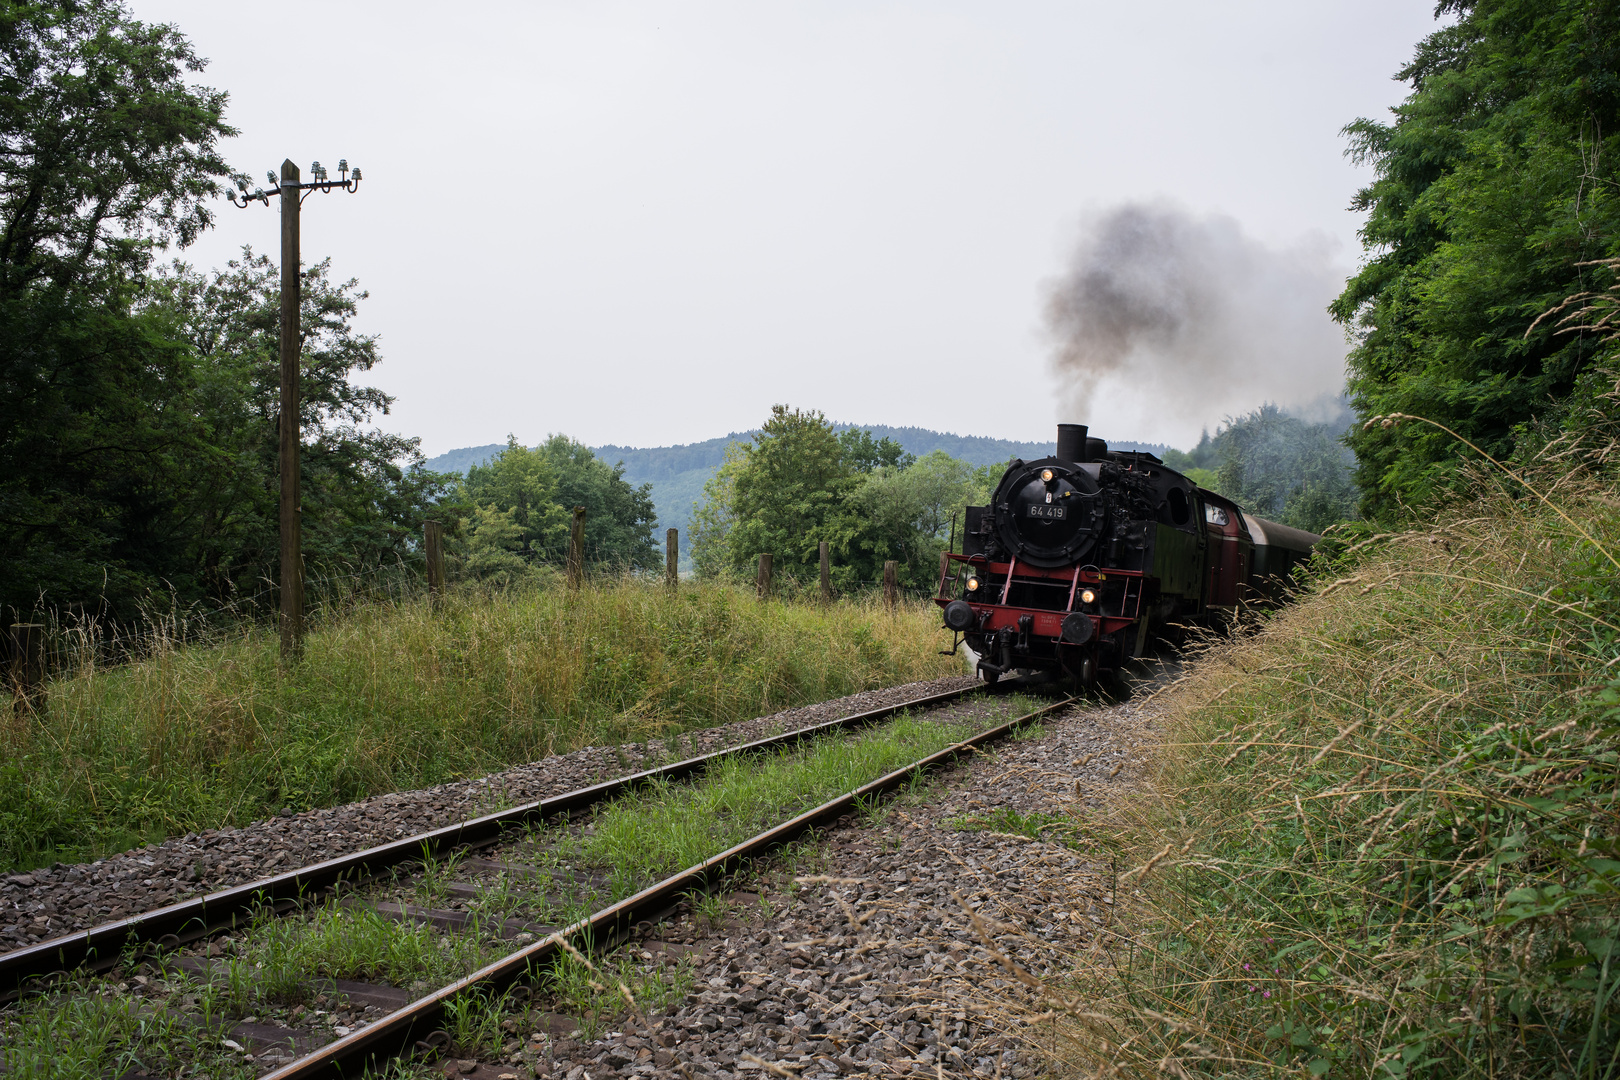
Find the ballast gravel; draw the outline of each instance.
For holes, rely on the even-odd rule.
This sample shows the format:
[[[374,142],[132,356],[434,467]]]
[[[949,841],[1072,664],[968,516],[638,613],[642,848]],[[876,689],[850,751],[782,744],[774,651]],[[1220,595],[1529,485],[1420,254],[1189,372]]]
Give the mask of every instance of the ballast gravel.
[[[1079,706],[1043,721],[1039,736],[1005,743],[938,777],[912,805],[895,805],[879,822],[846,820],[828,835],[815,866],[764,874],[754,893],[733,894],[744,910],[718,930],[705,931],[692,921],[656,932],[666,940],[642,945],[647,962],[674,946],[696,965],[694,989],[678,1009],[633,1020],[599,1038],[537,1034],[501,1062],[445,1062],[448,1075],[483,1080],[523,1076],[569,1080],[654,1076],[733,1078],[940,1075],[1023,1078],[1043,1070],[1024,1035],[1025,1016],[1015,1006],[1021,991],[1001,957],[1038,978],[1063,971],[1067,955],[1106,943],[1117,883],[1114,869],[1073,825],[1083,822],[1087,809],[1135,784],[1154,736],[1152,700],[1104,707]]]
[[[66,864],[0,877],[0,953],[177,902],[465,820],[497,809],[567,792],[662,761],[723,748],[973,683],[970,677],[955,677],[872,690],[679,737],[678,752],[658,741],[581,749],[482,777],[420,790],[383,795],[334,808],[293,813],[244,826],[194,833],[85,864]]]

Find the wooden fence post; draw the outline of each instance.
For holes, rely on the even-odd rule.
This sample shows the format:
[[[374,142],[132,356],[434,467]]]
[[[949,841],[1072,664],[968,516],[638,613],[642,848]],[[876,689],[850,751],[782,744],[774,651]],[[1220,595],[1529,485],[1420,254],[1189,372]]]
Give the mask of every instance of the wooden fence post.
[[[757,597],[761,600],[766,599],[770,594],[773,557],[771,553],[761,553],[759,557],[756,584]]]
[[[678,571],[679,553],[678,532],[677,528],[668,528],[666,535],[666,583],[672,590],[678,586]]]
[[[576,505],[573,509],[573,518],[567,564],[567,584],[570,589],[578,589],[583,585],[584,571],[584,526],[586,518],[586,507]]]
[[[823,540],[819,546],[820,599],[823,604],[829,603],[831,599],[830,576],[830,544]]]
[[[27,712],[43,712],[46,704],[45,695],[46,667],[44,649],[46,628],[43,624],[19,623],[10,627],[11,663],[10,678],[16,715],[20,716]]]
[[[883,586],[885,603],[892,614],[898,603],[897,562],[893,559],[884,562],[883,571]]]
[[[442,522],[429,520],[424,523],[424,552],[426,560],[427,583],[430,597],[434,599],[442,598],[445,587],[445,578]]]

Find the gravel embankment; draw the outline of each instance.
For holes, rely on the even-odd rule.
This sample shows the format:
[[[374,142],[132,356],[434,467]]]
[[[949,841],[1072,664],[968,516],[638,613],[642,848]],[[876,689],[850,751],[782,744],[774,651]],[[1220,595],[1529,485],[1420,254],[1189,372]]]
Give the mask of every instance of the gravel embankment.
[[[895,806],[881,823],[853,824],[829,833],[820,865],[806,872],[796,896],[764,884],[764,900],[776,909],[767,921],[756,908],[720,932],[662,930],[677,951],[688,945],[697,967],[697,985],[681,1008],[592,1041],[537,1033],[498,1062],[445,1062],[446,1072],[475,1080],[530,1076],[571,1080],[674,1075],[732,1080],[737,1077],[938,1074],[1025,1077],[1039,1069],[1020,1037],[1023,1022],[1007,1008],[1019,996],[967,913],[977,912],[1002,954],[1037,976],[1062,969],[1062,957],[1098,941],[1113,904],[1113,870],[1094,849],[963,826],[1002,809],[1069,820],[1134,783],[1154,734],[1152,701],[1104,708],[1078,707],[1045,721],[1041,737],[1006,743],[937,779],[918,804]]]
[[[190,834],[86,864],[63,865],[0,877],[0,951],[86,929],[102,923],[454,823],[503,807],[567,792],[665,759],[660,741],[614,747],[590,747],[478,778],[415,791],[383,795],[336,808],[292,814],[233,828]],[[818,724],[846,715],[969,684],[972,678],[956,677],[863,692],[681,737],[681,756],[688,756],[692,736],[704,752]]]

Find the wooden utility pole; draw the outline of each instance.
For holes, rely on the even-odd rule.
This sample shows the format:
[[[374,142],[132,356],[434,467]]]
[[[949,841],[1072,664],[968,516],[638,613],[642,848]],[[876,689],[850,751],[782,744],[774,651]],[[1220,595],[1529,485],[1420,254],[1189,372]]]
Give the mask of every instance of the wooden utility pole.
[[[756,584],[757,595],[760,600],[764,600],[770,595],[773,557],[771,553],[761,553],[759,557]]]
[[[430,595],[433,599],[442,598],[445,587],[444,552],[443,547],[443,525],[437,521],[425,521],[424,526],[424,552],[426,560],[427,583]]]
[[[898,603],[897,568],[897,561],[889,560],[884,562],[883,571],[883,586],[885,603],[892,614]]]
[[[830,576],[830,544],[823,540],[819,545],[819,587],[820,599],[823,604],[829,603],[831,599]]]
[[[679,555],[678,532],[677,528],[668,528],[666,535],[666,583],[670,589],[675,589],[678,584],[678,569]]]
[[[18,623],[10,627],[11,662],[10,679],[12,688],[14,713],[19,717],[29,712],[42,713],[46,705],[45,681],[46,671],[44,648],[46,627],[42,624]]]
[[[300,440],[301,269],[299,216],[303,192],[317,190],[328,194],[334,189],[356,192],[362,175],[358,166],[351,174],[346,160],[339,161],[340,179],[332,182],[319,162],[312,163],[310,183],[302,183],[299,168],[289,159],[283,161],[278,177],[273,170],[268,178],[273,188],[250,191],[246,179],[240,179],[240,194],[230,193],[232,204],[242,209],[258,201],[268,207],[271,195],[281,197],[281,226],[280,397],[278,463],[280,475],[279,511],[280,621],[281,657],[287,663],[301,655],[304,621],[304,583],[301,551]]]
[[[280,472],[280,648],[283,661],[294,661],[301,655],[303,634],[304,588],[301,548],[300,451],[300,310],[301,290],[300,237],[300,169],[288,158],[281,165],[281,278],[279,468]]]
[[[586,507],[576,505],[573,509],[573,517],[567,566],[567,584],[570,589],[578,589],[582,586],[584,577],[584,528],[586,517]]]

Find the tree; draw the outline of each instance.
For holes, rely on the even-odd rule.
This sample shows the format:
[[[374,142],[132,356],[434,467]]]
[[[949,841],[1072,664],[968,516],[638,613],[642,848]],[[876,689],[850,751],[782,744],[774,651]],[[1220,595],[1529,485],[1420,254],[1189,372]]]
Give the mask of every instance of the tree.
[[[547,563],[561,564],[567,557],[572,507],[586,507],[586,559],[595,565],[647,569],[655,564],[652,530],[657,520],[648,484],[635,489],[622,478],[622,467],[609,467],[582,444],[564,435],[552,435],[537,448],[525,449],[510,435],[506,449],[486,464],[469,468],[462,490],[467,500],[479,508],[508,515],[518,531],[514,540],[500,542],[532,565]],[[474,530],[499,528],[506,537],[506,527],[487,514],[478,517]]]
[[[927,589],[937,584],[939,557],[950,541],[953,522],[958,530],[963,526],[962,516],[967,505],[987,502],[1005,467],[1001,466],[974,467],[937,449],[905,465],[882,467],[862,476],[848,503],[865,525],[856,545],[865,555],[862,574],[875,576],[885,559],[897,560],[903,582],[910,588]]]
[[[176,504],[169,525],[172,545],[188,552],[188,566],[208,595],[227,598],[241,581],[275,577],[278,568],[279,270],[269,259],[248,248],[224,270],[203,274],[179,262],[148,281],[142,310],[164,321],[168,335],[188,346],[193,414],[204,427],[203,443],[180,460],[186,497]],[[381,361],[375,337],[357,334],[351,324],[366,294],[355,280],[333,282],[328,259],[306,270],[301,290],[300,465],[305,560],[315,578],[325,566],[365,567],[414,556],[423,521],[450,509],[439,505],[450,489],[452,478],[424,469],[418,441],[364,426],[388,411],[393,398],[354,379]]]
[[[775,405],[734,478],[733,509],[736,519],[729,542],[734,567],[743,571],[762,553],[772,553],[777,573],[807,577],[819,570],[819,544],[825,540],[846,562],[861,524],[846,511],[845,500],[854,486],[854,473],[833,430],[821,413]]]
[[[557,476],[546,454],[539,450],[524,448],[510,434],[506,448],[487,464],[471,466],[461,487],[465,500],[478,509],[471,539],[473,547],[510,551],[529,565],[556,559],[558,550],[566,551],[570,517],[559,504]]]
[[[726,445],[722,463],[704,485],[702,503],[693,503],[689,522],[690,544],[694,568],[700,577],[713,579],[729,571],[735,565],[731,549],[731,533],[736,521],[734,502],[736,476],[746,462],[749,444],[735,441]]]
[[[662,563],[651,534],[658,521],[649,483],[633,488],[623,477],[623,463],[611,467],[580,442],[559,434],[550,436],[537,450],[550,465],[556,478],[556,499],[561,507],[585,506],[587,513],[585,557],[594,564],[647,570]],[[551,551],[552,558],[560,562],[566,555],[566,540]]]
[[[201,72],[206,64],[174,26],[136,22],[122,5],[106,0],[58,0],[54,2],[8,4],[0,14],[0,188],[0,303],[40,291],[103,298],[146,268],[153,248],[175,240],[184,247],[213,220],[209,206],[229,171],[218,151],[219,140],[237,133],[223,122],[226,93],[185,83],[186,72]]]
[[[1443,0],[1436,13],[1455,12],[1459,21],[1420,42],[1414,60],[1398,74],[1414,88],[1390,124],[1362,118],[1347,127],[1352,158],[1374,165],[1376,179],[1353,202],[1369,214],[1361,235],[1369,258],[1331,309],[1358,336],[1348,361],[1354,405],[1363,417],[1401,411],[1442,422],[1497,457],[1512,454],[1518,432],[1564,397],[1600,351],[1590,335],[1557,336],[1550,321],[1530,330],[1536,316],[1567,295],[1608,285],[1609,270],[1580,263],[1615,255],[1620,225],[1620,8],[1574,0]],[[1365,512],[1384,515],[1444,495],[1468,449],[1428,424],[1358,429],[1351,436]]]
[[[1211,488],[1239,503],[1245,510],[1282,523],[1320,533],[1328,525],[1354,517],[1355,493],[1350,470],[1349,455],[1333,425],[1309,423],[1283,413],[1275,404],[1267,404],[1237,419],[1229,419],[1208,445],[1219,465]]]
[[[186,84],[186,73],[202,71],[203,63],[174,27],[142,25],[114,2],[11,4],[0,10],[0,589],[1,623],[40,604],[94,606],[126,615],[143,592],[186,570],[185,559],[169,544],[173,509],[185,496],[182,462],[207,449],[206,425],[189,410],[195,374],[161,315],[137,310],[141,276],[157,246],[188,243],[211,220],[207,203],[228,171],[217,151],[218,140],[235,132],[223,122],[224,93]]]
[[[876,440],[870,431],[857,428],[848,428],[838,434],[837,438],[844,454],[844,460],[853,471],[864,474],[871,473],[880,468],[904,469],[916,460],[915,456],[906,452],[900,443],[887,436]]]

